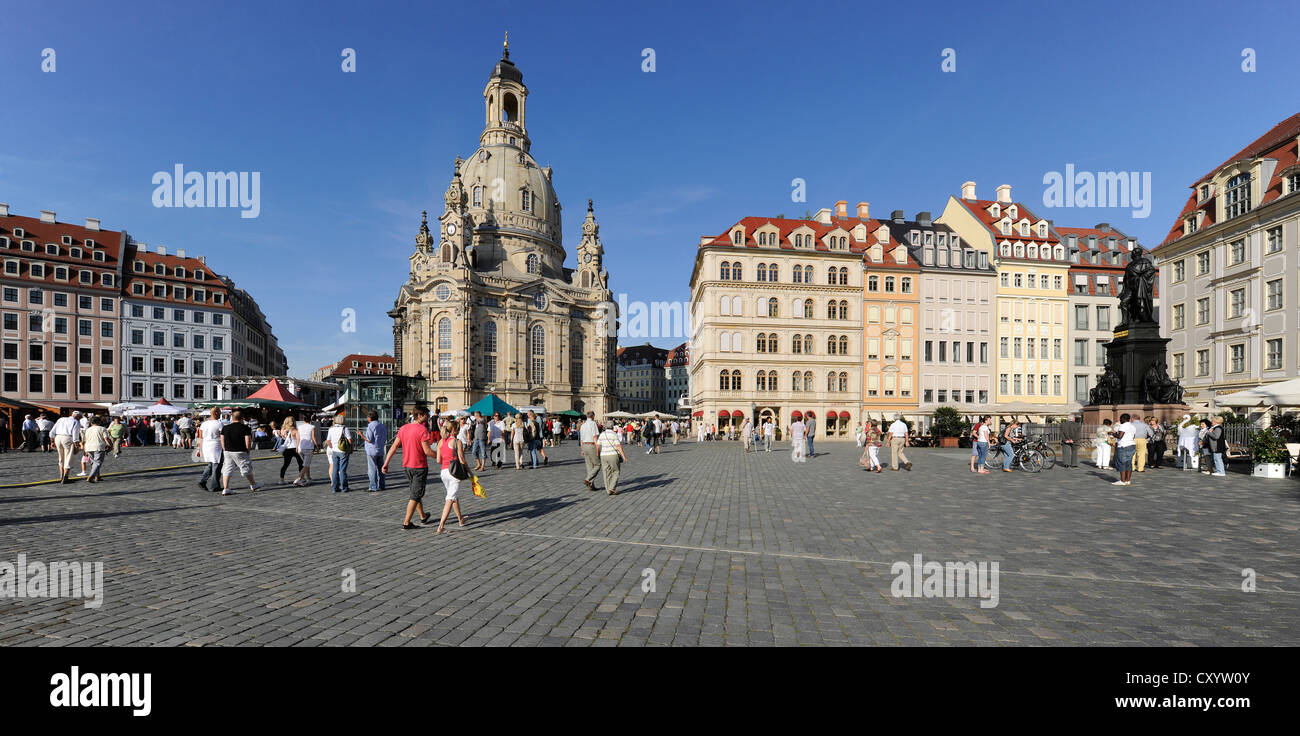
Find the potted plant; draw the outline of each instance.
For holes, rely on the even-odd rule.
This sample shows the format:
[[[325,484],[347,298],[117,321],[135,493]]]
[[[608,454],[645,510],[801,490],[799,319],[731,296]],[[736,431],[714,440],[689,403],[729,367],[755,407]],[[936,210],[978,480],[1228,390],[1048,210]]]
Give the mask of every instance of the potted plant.
[[[1286,474],[1286,464],[1290,461],[1290,456],[1285,444],[1284,438],[1277,432],[1271,429],[1251,431],[1250,443],[1253,466],[1252,475],[1257,477],[1276,478],[1283,478]]]
[[[970,431],[970,424],[965,422],[956,408],[948,406],[942,406],[935,409],[931,429],[932,435],[939,439],[940,447],[958,447],[959,439]]]

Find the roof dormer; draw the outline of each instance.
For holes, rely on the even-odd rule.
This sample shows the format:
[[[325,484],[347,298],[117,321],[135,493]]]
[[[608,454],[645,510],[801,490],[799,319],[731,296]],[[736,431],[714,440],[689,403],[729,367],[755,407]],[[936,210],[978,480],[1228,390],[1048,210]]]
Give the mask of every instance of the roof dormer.
[[[867,235],[866,229],[864,224],[860,223],[853,228],[853,239],[857,242],[865,242]]]
[[[998,203],[995,202],[990,205],[987,210],[992,218],[999,218],[1002,216],[1001,207]]]
[[[1019,218],[1018,208],[1016,204],[1011,204],[1006,207],[1006,211],[1007,215],[1013,219]]]
[[[744,226],[739,223],[730,230],[729,238],[732,244],[739,246],[745,245],[746,239],[746,230]]]

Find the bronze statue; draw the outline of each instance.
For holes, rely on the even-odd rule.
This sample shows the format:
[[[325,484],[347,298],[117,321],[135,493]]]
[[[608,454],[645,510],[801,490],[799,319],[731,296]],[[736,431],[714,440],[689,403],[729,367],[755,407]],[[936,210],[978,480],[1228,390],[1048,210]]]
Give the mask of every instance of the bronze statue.
[[[1118,373],[1111,364],[1107,362],[1104,374],[1099,378],[1097,384],[1090,392],[1090,405],[1116,404],[1122,389],[1122,382]]]
[[[1119,294],[1119,309],[1122,316],[1120,324],[1156,323],[1153,306],[1156,270],[1153,262],[1144,248],[1137,247],[1132,250],[1130,261],[1126,267],[1121,290]]]

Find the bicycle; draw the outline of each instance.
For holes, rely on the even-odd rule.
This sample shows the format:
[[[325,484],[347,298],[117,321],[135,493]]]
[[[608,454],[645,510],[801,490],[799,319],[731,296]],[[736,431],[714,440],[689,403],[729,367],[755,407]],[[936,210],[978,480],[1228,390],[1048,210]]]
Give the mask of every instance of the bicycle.
[[[1041,472],[1044,466],[1044,457],[1042,453],[1035,449],[1028,447],[1028,442],[1022,442],[1015,446],[1012,461],[1023,471],[1036,473]],[[987,469],[996,469],[1002,466],[1005,452],[1001,444],[991,445],[985,465]]]
[[[1043,469],[1048,470],[1054,467],[1057,460],[1056,452],[1052,446],[1048,443],[1044,442],[1040,436],[1028,437],[1024,444],[1029,448],[1038,452],[1043,456]]]

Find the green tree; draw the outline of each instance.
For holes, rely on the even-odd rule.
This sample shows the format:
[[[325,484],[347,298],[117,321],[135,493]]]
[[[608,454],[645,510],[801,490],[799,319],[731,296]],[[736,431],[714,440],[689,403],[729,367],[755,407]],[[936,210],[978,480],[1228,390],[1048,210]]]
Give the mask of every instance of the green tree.
[[[956,408],[949,406],[940,406],[934,410],[931,432],[935,437],[961,437],[970,431],[970,424],[964,420],[961,414]]]

